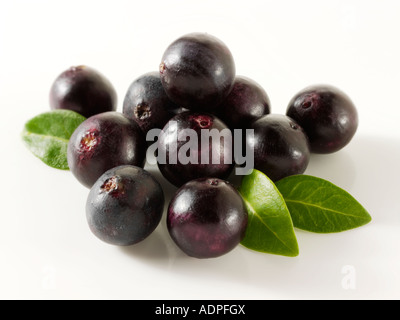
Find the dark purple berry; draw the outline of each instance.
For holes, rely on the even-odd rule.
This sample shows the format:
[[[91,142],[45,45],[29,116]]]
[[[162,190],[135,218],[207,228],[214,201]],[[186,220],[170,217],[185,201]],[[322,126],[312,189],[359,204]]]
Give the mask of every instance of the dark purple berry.
[[[182,107],[192,110],[210,112],[228,95],[232,87],[235,75],[235,65],[232,54],[224,43],[215,37],[205,33],[192,33],[181,37],[168,46],[164,54],[159,69],[163,86],[170,99]]]
[[[189,111],[176,114],[166,125],[161,132],[158,139],[158,166],[162,174],[169,182],[178,187],[191,180],[203,177],[215,177],[225,179],[229,176],[234,166],[233,160],[232,141],[228,141],[232,136],[228,127],[215,116],[207,113],[201,113]]]
[[[125,246],[137,243],[148,237],[157,227],[161,219],[164,207],[164,196],[163,191],[159,183],[145,170],[139,167],[127,165],[110,169],[103,174],[96,182],[91,189],[87,199],[86,208],[86,213],[88,224],[93,234],[103,241],[112,245]]]
[[[98,71],[87,66],[74,66],[60,74],[53,83],[50,92],[50,105],[51,109],[66,109],[74,111],[88,118],[93,115],[109,111],[115,111],[117,107],[117,95],[114,88],[108,79]]]
[[[180,108],[170,100],[166,94],[161,82],[159,72],[149,72],[139,77],[132,82],[126,94],[123,104],[123,112],[127,117],[136,121],[144,132],[145,133],[152,129],[157,128],[162,129],[169,119],[173,117],[175,109],[176,110]]]
[[[106,171],[114,167],[121,165],[131,165],[144,167],[147,145],[144,135],[139,126],[133,121],[127,118],[121,113],[112,111],[99,114],[89,118],[79,125],[72,135],[69,142],[67,153],[68,164],[71,171],[78,180],[84,185],[89,188],[93,185],[98,178]]]
[[[250,148],[254,148],[254,168],[266,174],[272,181],[276,181],[290,175],[299,174],[303,173],[306,169],[309,163],[310,155],[308,140],[302,128],[293,120],[285,115],[273,114],[269,114],[255,121],[251,126],[254,131],[254,137],[248,136],[246,142]]]
[[[201,178],[187,183],[178,190],[169,205],[167,217],[167,226],[171,237],[180,249],[188,255],[197,258],[211,258],[223,255],[235,248],[240,242],[245,234],[248,218],[248,213],[242,198],[236,189],[227,182],[216,178]]]
[[[235,79],[232,90],[225,100],[219,105],[215,114],[232,129],[244,129],[250,127],[251,123],[263,116],[270,113],[270,100],[265,90],[257,83],[253,80],[242,76],[237,76]]]
[[[348,96],[340,90],[330,85],[315,85],[304,89],[293,97],[287,108],[286,114],[292,118],[303,127],[309,139],[311,152],[324,154],[336,152],[341,149],[349,143],[353,137],[358,127],[358,114],[355,106]]]

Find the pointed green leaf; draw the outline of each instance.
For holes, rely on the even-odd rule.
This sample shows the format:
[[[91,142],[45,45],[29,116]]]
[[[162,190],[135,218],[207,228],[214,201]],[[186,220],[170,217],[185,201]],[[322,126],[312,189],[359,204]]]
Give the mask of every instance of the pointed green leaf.
[[[46,164],[54,168],[65,170],[69,170],[67,159],[67,148],[69,139],[74,131],[86,118],[75,112],[68,110],[56,110],[44,113],[43,113],[33,118],[26,123],[22,134],[22,138],[29,150]]]
[[[284,178],[275,184],[283,196],[291,215],[295,227],[301,229],[313,232],[324,233],[340,232],[362,226],[370,222],[372,217],[369,214],[357,200],[352,197],[349,193],[330,182],[323,179],[307,175],[295,175]]]
[[[246,234],[241,244],[246,247],[253,250],[262,252],[287,256],[297,256],[299,253],[298,245],[290,215],[283,198],[274,184],[266,175],[259,171],[254,169],[251,174],[244,176],[239,190],[246,204],[249,215],[248,225],[246,230]]]

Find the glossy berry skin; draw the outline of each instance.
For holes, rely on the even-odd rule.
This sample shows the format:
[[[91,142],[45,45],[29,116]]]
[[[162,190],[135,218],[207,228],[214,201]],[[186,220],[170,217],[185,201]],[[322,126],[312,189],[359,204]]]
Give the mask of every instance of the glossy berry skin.
[[[74,66],[65,71],[58,76],[53,83],[50,90],[50,109],[66,109],[74,111],[88,118],[90,116],[104,112],[115,111],[117,107],[117,94],[111,82],[102,74],[98,71],[89,66]]]
[[[133,121],[127,118],[121,113],[113,111],[96,115],[89,118],[79,125],[72,135],[68,144],[67,157],[69,167],[74,176],[85,186],[90,188],[101,175],[106,171],[114,167],[122,165],[131,165],[144,167],[147,145],[144,135],[139,126]]]
[[[217,107],[216,115],[232,129],[245,129],[250,127],[251,123],[263,116],[270,113],[270,100],[265,90],[258,83],[251,79],[243,76],[236,76],[232,90],[224,101]]]
[[[227,46],[221,41],[215,37],[205,33],[192,33],[181,37],[169,45],[163,55],[159,70],[162,82],[166,92],[170,99],[180,106],[191,110],[211,112],[229,93],[232,87],[235,75],[235,65],[233,57]]]
[[[123,104],[123,114],[129,118],[137,122],[145,134],[150,130],[156,128],[162,129],[169,119],[174,116],[174,111],[180,108],[170,100],[166,94],[161,82],[159,72],[155,71],[144,74],[133,81],[127,91]]]
[[[231,135],[229,128],[220,120],[212,114],[187,111],[175,115],[166,125],[161,132],[158,139],[158,150],[157,163],[161,173],[170,183],[178,187],[191,180],[203,177],[215,177],[223,179],[227,178],[233,169],[234,165],[233,160],[232,144],[224,138],[219,139],[213,138],[207,139],[208,145],[202,142],[202,135],[214,132],[223,137]]]
[[[138,243],[148,237],[157,227],[162,217],[164,205],[164,196],[163,191],[158,181],[154,179],[152,175],[142,168],[128,165],[111,168],[103,174],[96,182],[91,189],[88,196],[86,206],[86,215],[88,224],[93,234],[101,240],[109,244],[120,246],[126,246]]]
[[[247,137],[246,142],[250,147],[254,148],[254,168],[266,174],[272,181],[276,181],[290,175],[299,174],[303,173],[306,169],[309,163],[310,155],[308,140],[303,129],[292,119],[284,115],[276,114],[269,114],[255,121],[251,126],[254,131],[254,139]]]
[[[309,139],[311,152],[316,153],[326,154],[335,152],[341,149],[349,143],[353,137],[358,127],[358,114],[355,106],[348,96],[340,90],[330,85],[316,85],[305,88],[292,98],[287,108],[286,114],[299,123],[304,129]]]
[[[167,216],[167,225],[170,236],[181,250],[191,257],[200,258],[211,258],[218,257],[227,253],[236,247],[244,237],[248,219],[248,213],[242,198],[236,189],[226,181],[214,178],[200,178],[189,182],[182,186],[176,193],[169,205]]]

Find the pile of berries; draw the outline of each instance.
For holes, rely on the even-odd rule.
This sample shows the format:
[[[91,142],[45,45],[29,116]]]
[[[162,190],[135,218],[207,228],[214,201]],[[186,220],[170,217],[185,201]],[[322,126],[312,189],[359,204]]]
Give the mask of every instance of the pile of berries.
[[[70,138],[68,149],[68,165],[75,177],[90,190],[86,206],[86,211],[89,227],[96,236],[107,243],[122,246],[138,243],[153,232],[162,218],[165,200],[161,185],[144,168],[150,133],[155,132],[158,167],[163,176],[178,189],[168,206],[167,219],[168,230],[175,243],[188,255],[199,258],[217,257],[230,251],[239,243],[245,234],[248,216],[244,202],[239,193],[227,180],[238,164],[235,147],[250,153],[253,167],[265,173],[273,182],[290,175],[303,173],[307,167],[311,153],[331,153],[343,148],[352,138],[358,126],[357,111],[348,96],[335,87],[323,85],[309,87],[296,94],[288,105],[286,115],[271,114],[270,100],[265,90],[253,80],[236,74],[234,59],[230,51],[222,41],[208,34],[192,33],[181,37],[170,44],[164,52],[158,71],[144,74],[132,82],[123,101],[123,112],[117,112],[115,89],[109,81],[96,70],[86,66],[72,67],[61,74],[54,82],[49,95],[52,109],[67,109],[75,111],[87,117]],[[204,130],[230,136],[234,143],[202,136]],[[204,146],[205,139],[210,143]]]

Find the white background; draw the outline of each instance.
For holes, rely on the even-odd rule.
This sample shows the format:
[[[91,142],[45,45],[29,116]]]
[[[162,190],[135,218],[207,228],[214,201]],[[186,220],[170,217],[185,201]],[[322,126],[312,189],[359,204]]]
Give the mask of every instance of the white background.
[[[150,1],[88,1],[0,0],[0,103],[2,112],[0,130],[1,147],[0,212],[0,298],[9,299],[400,299],[400,105],[399,101],[400,81],[400,1],[392,1],[308,1],[215,1]],[[31,154],[21,142],[20,134],[26,121],[38,114],[49,110],[48,95],[51,84],[58,74],[73,65],[85,64],[100,70],[114,84],[119,96],[118,110],[122,112],[122,102],[129,84],[142,73],[157,70],[163,52],[170,42],[182,35],[194,31],[209,32],[227,43],[234,56],[238,73],[253,78],[265,88],[271,100],[273,113],[284,113],[291,97],[305,86],[316,83],[328,83],[339,87],[351,97],[359,111],[360,124],[355,137],[349,145],[335,154],[313,157],[306,172],[329,180],[348,191],[370,212],[373,221],[364,227],[338,234],[321,235],[296,230],[301,255],[293,258],[257,253],[240,246],[225,256],[216,259],[200,260],[187,257],[177,249],[168,236],[164,220],[153,234],[140,244],[129,248],[119,248],[104,244],[90,233],[85,218],[85,203],[88,192],[70,173],[49,168]],[[155,169],[147,167],[164,186],[168,198],[175,192]]]

